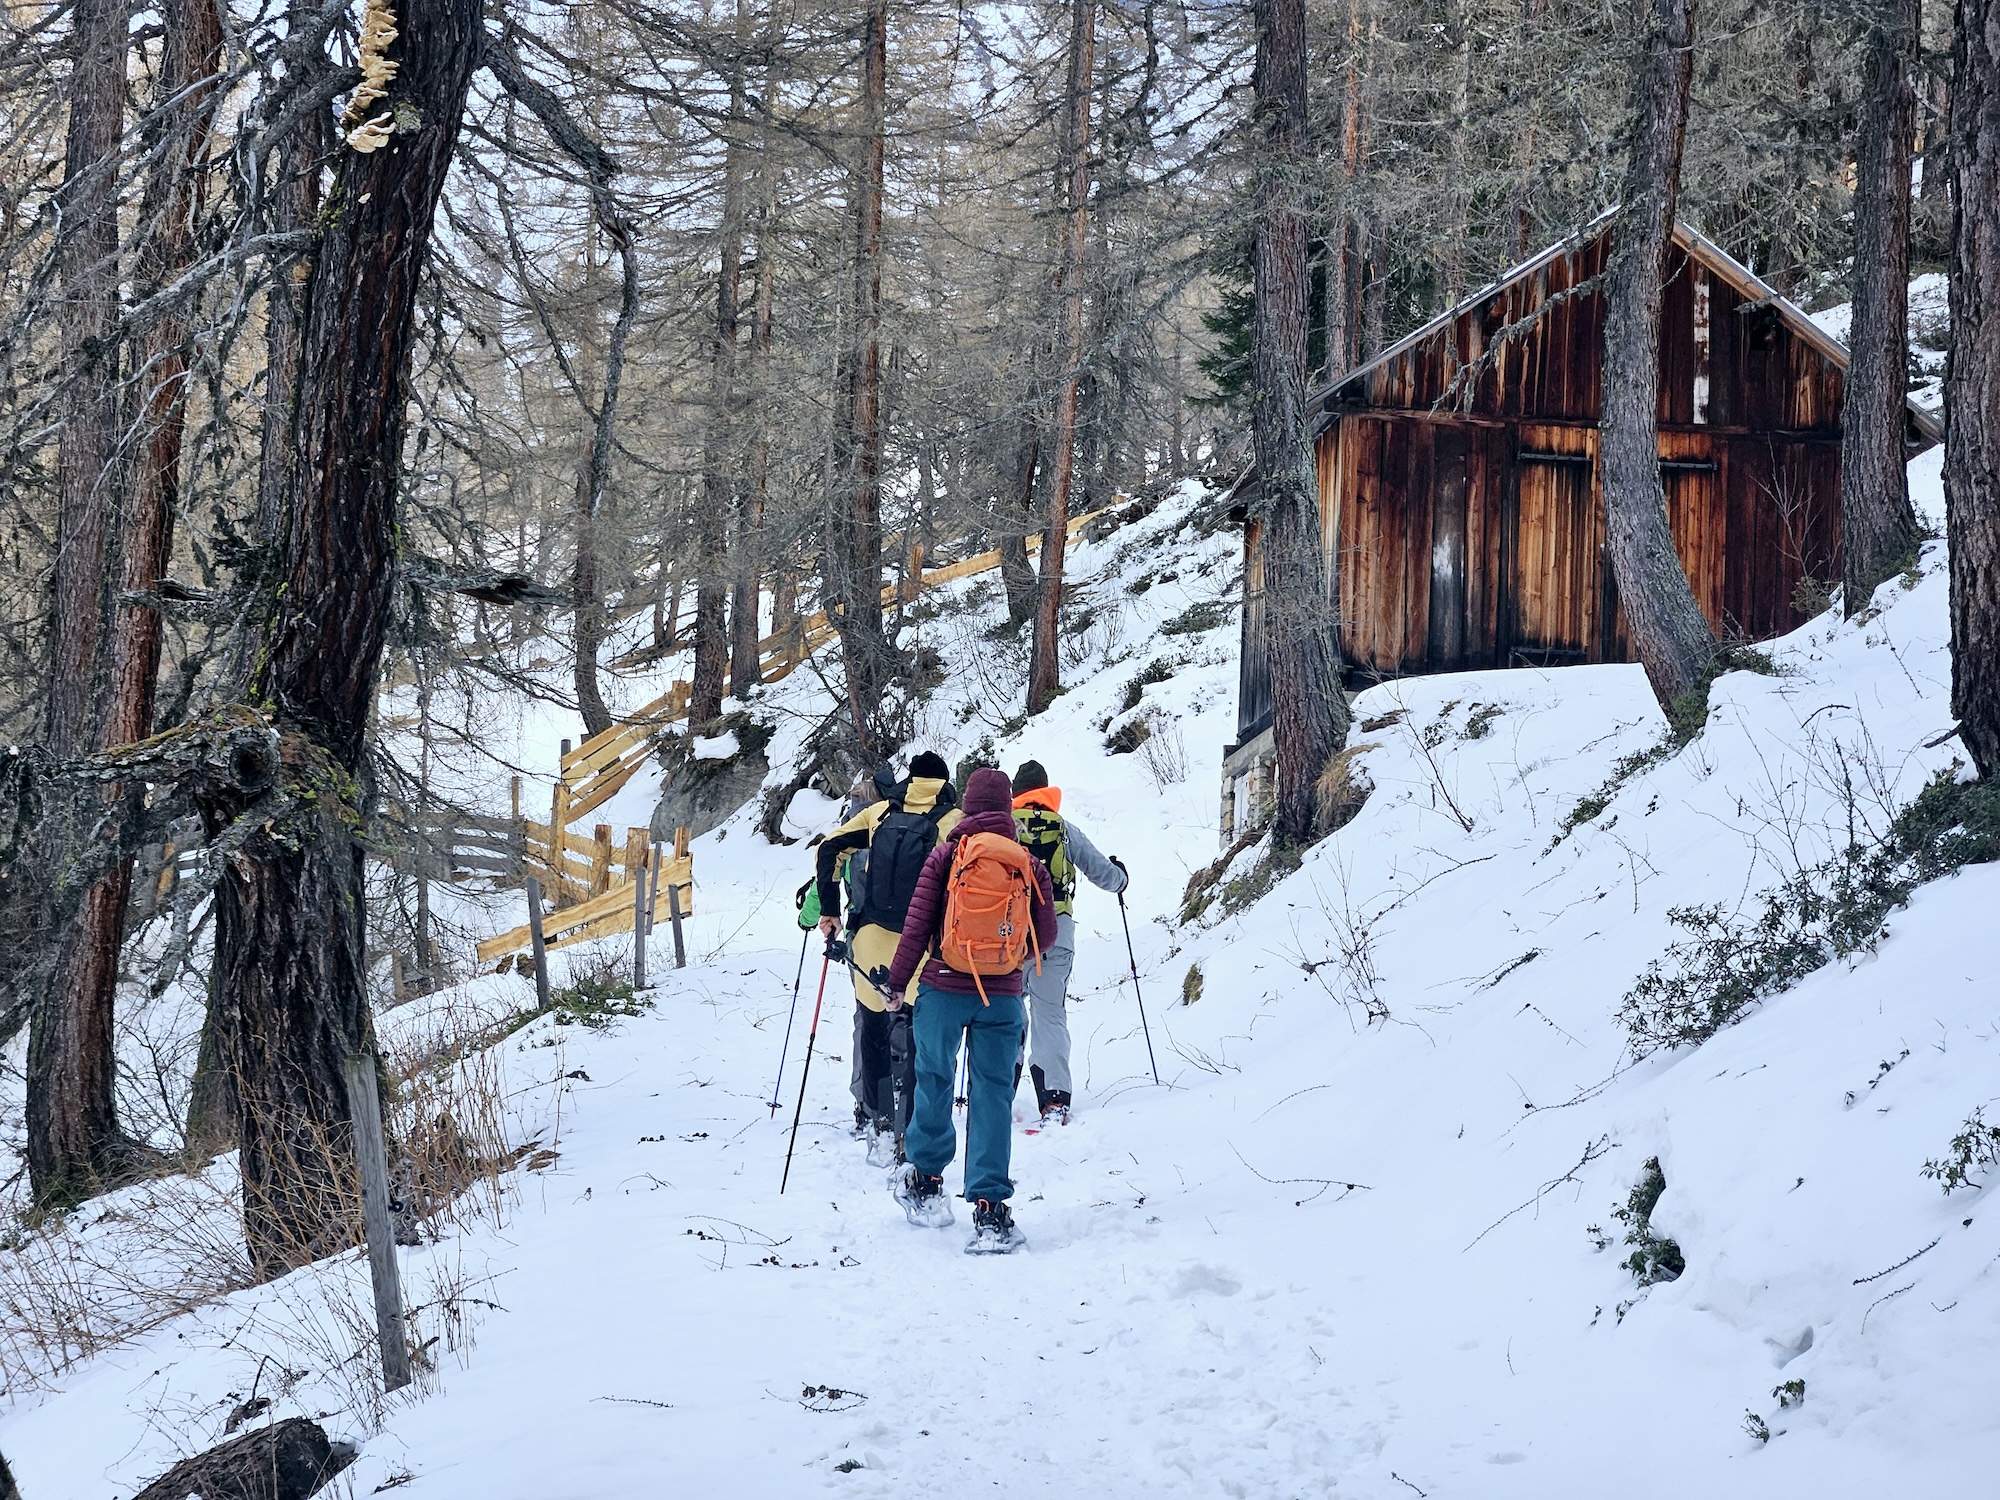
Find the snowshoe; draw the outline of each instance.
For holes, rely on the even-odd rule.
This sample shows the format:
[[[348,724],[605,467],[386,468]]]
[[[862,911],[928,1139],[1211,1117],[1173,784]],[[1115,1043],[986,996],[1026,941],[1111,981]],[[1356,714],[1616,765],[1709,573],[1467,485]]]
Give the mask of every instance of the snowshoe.
[[[1070,1121],[1070,1106],[1066,1103],[1054,1103],[1042,1112],[1040,1119],[1040,1128],[1045,1129],[1067,1126]]]
[[[869,1117],[864,1109],[856,1105],[853,1116],[853,1123],[850,1129],[850,1137],[857,1140],[866,1139],[869,1133],[870,1124]]]
[[[867,1159],[869,1166],[877,1168],[886,1168],[896,1164],[901,1158],[901,1144],[890,1121],[882,1120],[870,1125],[867,1136],[868,1146]]]
[[[980,1199],[976,1204],[974,1214],[974,1233],[966,1248],[966,1254],[1008,1254],[1025,1247],[1026,1241],[1013,1220],[1007,1204]]]
[[[893,1195],[902,1206],[910,1224],[915,1227],[938,1228],[948,1227],[954,1221],[950,1200],[944,1195],[942,1178],[922,1173],[911,1165],[894,1177],[892,1189]]]

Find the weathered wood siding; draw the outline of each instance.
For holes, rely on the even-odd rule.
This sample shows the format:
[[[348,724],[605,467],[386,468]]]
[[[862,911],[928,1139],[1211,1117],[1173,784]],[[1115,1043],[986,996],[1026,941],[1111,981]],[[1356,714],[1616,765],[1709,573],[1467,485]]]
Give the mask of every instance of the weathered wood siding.
[[[1630,660],[1630,641],[1603,554],[1605,521],[1597,469],[1602,300],[1591,280],[1605,269],[1606,236],[1548,258],[1358,377],[1331,402],[1318,444],[1324,516],[1343,646],[1351,667],[1364,677],[1495,666]],[[1840,364],[1679,244],[1671,253],[1663,322],[1660,407],[1662,474],[1675,542],[1702,610],[1724,637],[1762,639],[1803,622],[1792,602],[1801,578],[1832,579],[1838,570],[1838,423],[1843,379]]]
[[[1482,667],[1630,660],[1630,641],[1604,557],[1604,516],[1597,467],[1603,301],[1597,281],[1609,258],[1609,233],[1552,249],[1495,287],[1405,340],[1322,396],[1317,454],[1330,605],[1336,612],[1351,679]],[[1839,577],[1839,423],[1844,387],[1845,352],[1738,264],[1686,229],[1676,229],[1662,308],[1660,455],[1672,534],[1700,608],[1724,639],[1765,639],[1801,625],[1799,583]],[[1269,721],[1256,529],[1246,533],[1246,603],[1239,727],[1253,734]],[[1912,412],[1912,450],[1939,440],[1936,423]]]

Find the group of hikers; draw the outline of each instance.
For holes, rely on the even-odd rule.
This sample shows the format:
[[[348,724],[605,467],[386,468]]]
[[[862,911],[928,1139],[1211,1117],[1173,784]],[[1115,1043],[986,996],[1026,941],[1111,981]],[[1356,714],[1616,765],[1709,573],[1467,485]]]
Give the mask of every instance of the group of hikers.
[[[1043,1127],[1068,1124],[1073,1102],[1065,999],[1075,955],[1074,903],[1078,875],[1113,895],[1123,893],[1129,878],[1121,860],[1103,855],[1061,811],[1062,794],[1036,760],[1023,761],[1012,777],[995,767],[972,770],[960,794],[942,757],[921,751],[899,781],[888,768],[855,783],[841,825],[817,845],[816,878],[800,891],[802,922],[815,919],[832,952],[843,939],[856,999],[852,1068],[855,1134],[868,1140],[870,1163],[897,1168],[893,1189],[913,1225],[943,1228],[954,1220],[941,1177],[956,1155],[955,1089],[961,1045],[965,1055],[966,1155],[964,1197],[973,1205],[974,1231],[968,1253],[1005,1253],[1024,1243],[1009,1211],[1013,1102],[1024,1070],[1033,1084]]]

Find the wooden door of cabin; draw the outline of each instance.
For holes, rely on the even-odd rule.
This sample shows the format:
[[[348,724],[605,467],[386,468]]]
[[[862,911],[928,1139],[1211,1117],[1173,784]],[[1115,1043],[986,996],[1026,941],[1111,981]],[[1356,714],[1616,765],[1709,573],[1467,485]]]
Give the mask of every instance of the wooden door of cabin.
[[[1515,454],[1511,503],[1504,521],[1505,580],[1508,592],[1507,665],[1567,664],[1595,659],[1602,630],[1602,515],[1596,500],[1593,456],[1523,449]]]
[[[1461,670],[1468,665],[1468,442],[1464,431],[1440,425],[1431,429],[1432,447],[1430,537],[1430,574],[1425,665],[1429,671]]]

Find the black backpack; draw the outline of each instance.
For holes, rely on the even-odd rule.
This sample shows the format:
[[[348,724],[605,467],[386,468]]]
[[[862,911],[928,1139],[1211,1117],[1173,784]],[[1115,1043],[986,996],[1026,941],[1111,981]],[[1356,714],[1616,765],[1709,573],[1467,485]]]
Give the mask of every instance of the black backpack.
[[[908,811],[901,803],[908,784],[898,787],[890,808],[875,826],[868,846],[864,888],[859,894],[851,920],[855,927],[872,924],[900,933],[926,858],[938,843],[940,820],[957,802],[948,782],[940,793],[937,803],[927,812]]]

